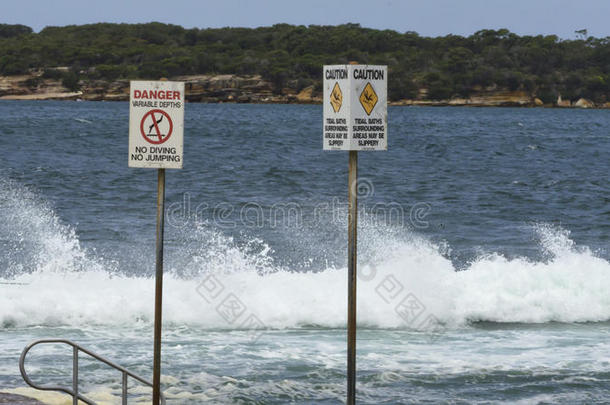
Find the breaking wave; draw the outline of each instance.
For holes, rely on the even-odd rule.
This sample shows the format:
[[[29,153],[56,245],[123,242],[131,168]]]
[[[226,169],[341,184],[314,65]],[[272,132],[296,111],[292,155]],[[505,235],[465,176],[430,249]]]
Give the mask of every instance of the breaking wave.
[[[523,258],[507,258],[499,254],[482,255],[459,272],[445,254],[446,248],[413,235],[403,238],[379,229],[364,229],[365,238],[373,241],[377,258],[361,264],[358,285],[358,318],[361,327],[395,328],[461,327],[476,321],[536,323],[552,322],[594,322],[610,320],[610,298],[606,290],[610,283],[610,264],[585,247],[576,247],[566,230],[542,224],[535,226],[540,246],[548,253],[544,262]],[[40,325],[128,325],[151,322],[153,317],[154,279],[147,277],[130,277],[117,270],[116,263],[108,262],[82,247],[74,228],[62,223],[51,207],[26,188],[2,179],[0,195],[4,257],[0,277],[0,328]],[[173,270],[169,262],[164,287],[164,322],[224,329],[243,328],[247,320],[256,319],[254,326],[274,328],[312,327],[343,327],[346,322],[346,269],[330,267],[323,271],[297,272],[274,264],[273,251],[260,239],[243,246],[209,226],[201,225],[188,230],[192,243],[181,253],[181,271]]]

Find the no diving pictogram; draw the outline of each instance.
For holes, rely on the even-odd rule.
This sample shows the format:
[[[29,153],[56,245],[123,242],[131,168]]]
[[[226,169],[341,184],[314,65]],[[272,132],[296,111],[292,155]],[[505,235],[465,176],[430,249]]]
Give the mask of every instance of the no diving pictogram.
[[[162,110],[155,109],[147,112],[142,118],[140,126],[140,130],[142,135],[147,142],[154,144],[162,144],[170,138],[173,130],[173,123],[168,113]]]

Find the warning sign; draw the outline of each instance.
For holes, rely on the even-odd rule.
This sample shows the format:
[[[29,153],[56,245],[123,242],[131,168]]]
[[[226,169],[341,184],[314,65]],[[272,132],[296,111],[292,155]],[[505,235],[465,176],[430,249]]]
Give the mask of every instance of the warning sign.
[[[130,92],[130,120],[129,143],[129,167],[160,168],[178,169],[182,168],[183,148],[184,105],[184,82],[156,81],[132,81]]]
[[[387,150],[387,66],[359,65],[331,65],[324,67],[324,87],[323,150]]]

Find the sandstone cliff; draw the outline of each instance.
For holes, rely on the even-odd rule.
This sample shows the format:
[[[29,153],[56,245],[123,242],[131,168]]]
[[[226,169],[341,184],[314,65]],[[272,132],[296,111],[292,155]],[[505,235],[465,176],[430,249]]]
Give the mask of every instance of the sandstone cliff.
[[[278,91],[271,82],[264,80],[261,76],[215,75],[174,76],[171,80],[185,81],[186,99],[190,102],[218,103],[222,102],[245,103],[285,103],[318,104],[322,102],[322,93],[313,86],[296,89],[296,83],[290,83]],[[129,99],[129,80],[107,81],[103,80],[79,81],[79,91],[71,91],[63,86],[59,80],[43,78],[40,72],[35,72],[24,76],[0,76],[0,99],[43,100],[94,100],[125,101]],[[479,89],[467,98],[455,98],[444,100],[430,100],[426,98],[427,90],[422,88],[417,99],[396,101],[389,104],[396,105],[443,106],[502,106],[525,107],[543,106],[550,107],[609,108],[610,104],[596,105],[589,100],[581,99],[572,103],[559,97],[555,103],[546,105],[539,99],[523,91],[511,91],[491,88],[489,89]]]

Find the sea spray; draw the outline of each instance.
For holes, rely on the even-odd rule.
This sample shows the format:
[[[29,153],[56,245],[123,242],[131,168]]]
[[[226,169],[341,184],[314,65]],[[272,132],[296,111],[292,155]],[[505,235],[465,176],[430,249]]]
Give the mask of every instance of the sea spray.
[[[448,247],[444,244],[437,245],[408,230],[364,222],[361,227],[362,257],[359,274],[358,318],[362,328],[395,328],[416,329],[425,326],[427,320],[443,328],[461,327],[476,321],[539,323],[544,322],[594,322],[610,320],[610,299],[605,291],[610,282],[610,264],[584,247],[575,246],[566,230],[542,224],[532,226],[548,259],[536,261],[520,257],[508,259],[496,253],[480,256],[459,272],[447,255]],[[82,247],[74,229],[61,223],[52,208],[35,194],[14,182],[2,180],[0,209],[5,220],[2,226],[7,239],[20,241],[18,245],[8,246],[8,259],[0,282],[0,323],[4,328],[28,325],[125,325],[151,322],[154,280],[150,277],[130,276],[117,271],[116,267]],[[243,322],[230,322],[219,309],[222,301],[209,302],[199,286],[208,276],[223,287],[221,298],[234,297],[266,328],[295,328],[309,326],[328,328],[344,327],[346,319],[346,272],[344,267],[334,266],[314,271],[296,271],[275,262],[273,250],[258,236],[239,243],[212,224],[199,223],[183,229],[168,262],[164,314],[166,323],[217,329],[241,329]],[[28,264],[27,269],[16,265],[19,260]],[[333,226],[340,227],[340,217]]]
[[[48,202],[41,199],[38,195],[27,188],[9,179],[0,177],[0,232],[3,236],[2,241],[3,254],[1,260],[0,277],[9,278],[23,273],[42,272],[66,272],[83,271],[95,269],[99,270],[103,267],[96,261],[90,260],[82,247],[73,227],[62,223]]]
[[[610,285],[610,263],[587,252],[565,251],[548,262],[532,262],[522,258],[509,260],[497,254],[477,259],[464,271],[456,272],[450,261],[441,255],[433,245],[405,244],[394,254],[376,264],[373,279],[369,267],[359,284],[358,316],[361,327],[376,328],[416,328],[397,312],[400,302],[411,293],[424,307],[423,315],[432,315],[445,327],[460,327],[472,321],[515,322],[570,322],[603,321],[610,319],[610,301],[603,286]],[[282,270],[261,274],[253,267],[230,272],[209,270],[197,277],[183,278],[171,273],[167,274],[164,321],[171,324],[195,325],[215,329],[240,329],[239,324],[228,323],[216,309],[219,303],[212,305],[198,292],[197,287],[207,275],[213,275],[224,287],[224,293],[233,295],[268,328],[290,328],[315,325],[326,328],[344,327],[345,323],[346,281],[345,269],[339,268],[307,273]],[[59,273],[46,268],[33,273],[18,275],[10,280],[25,285],[0,285],[0,320],[10,320],[10,325],[124,325],[136,322],[149,322],[152,318],[153,280],[149,278],[120,276],[100,269]],[[400,295],[391,301],[385,293],[390,276],[399,285]]]

